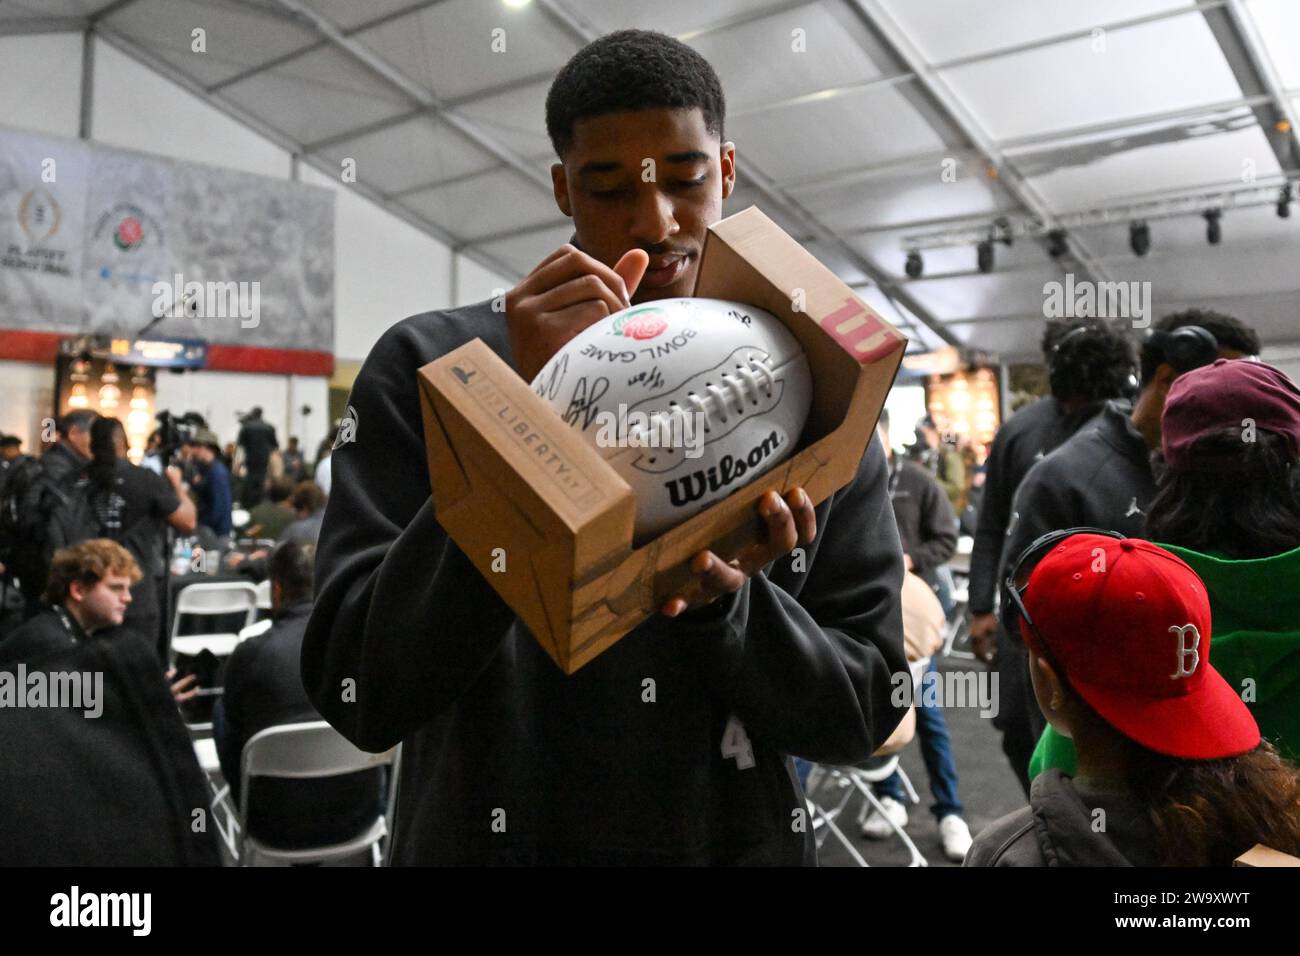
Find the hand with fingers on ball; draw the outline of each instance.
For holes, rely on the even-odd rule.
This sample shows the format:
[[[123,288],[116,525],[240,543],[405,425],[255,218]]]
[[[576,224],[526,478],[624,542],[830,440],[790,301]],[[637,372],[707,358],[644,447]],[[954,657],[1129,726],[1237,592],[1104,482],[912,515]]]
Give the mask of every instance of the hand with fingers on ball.
[[[813,541],[817,532],[817,518],[812,501],[801,487],[794,487],[783,497],[770,490],[758,501],[757,510],[765,525],[764,536],[728,563],[710,550],[701,551],[690,561],[695,580],[686,592],[669,598],[661,608],[661,613],[670,618],[711,603],[722,597],[739,591],[748,579],[757,574],[768,564]]]

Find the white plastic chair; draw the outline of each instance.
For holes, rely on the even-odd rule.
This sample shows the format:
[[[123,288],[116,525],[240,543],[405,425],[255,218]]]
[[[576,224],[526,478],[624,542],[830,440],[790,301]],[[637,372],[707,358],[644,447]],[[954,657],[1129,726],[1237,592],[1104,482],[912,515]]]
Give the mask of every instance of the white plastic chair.
[[[179,635],[180,622],[184,615],[207,616],[223,616],[243,613],[246,617],[240,629],[255,623],[257,615],[257,596],[255,586],[248,582],[206,582],[187,585],[178,594],[171,632],[171,652],[194,655],[205,649],[220,657],[232,653],[240,638],[238,633]]]
[[[396,768],[401,745],[379,754],[362,752],[323,720],[268,728],[254,735],[245,745],[241,757],[242,783],[235,854],[241,866],[253,865],[254,856],[275,864],[314,863],[349,856],[370,847],[374,866],[380,866],[383,859],[380,844],[390,832],[389,821],[394,808],[395,780],[391,780],[387,807],[364,832],[341,843],[292,850],[274,847],[248,835],[246,825],[250,794],[258,778],[272,778],[306,780],[327,778],[389,765]]]
[[[272,609],[271,586],[269,578],[260,582],[255,585],[256,595],[256,608],[260,611],[268,611]]]
[[[927,867],[928,863],[908,834],[886,814],[871,785],[884,781],[897,771],[910,803],[919,804],[920,798],[909,778],[900,765],[897,753],[877,765],[838,767],[815,765],[809,774],[806,789],[806,797],[818,848],[822,847],[829,835],[833,835],[860,867],[868,867],[867,863],[836,822],[844,813],[852,797],[857,794],[862,796],[863,802],[856,819],[859,826],[873,809],[881,814],[909,851],[911,867]],[[909,662],[915,697],[921,679],[931,662],[929,657]],[[822,806],[813,796],[828,783],[840,789],[838,803]]]

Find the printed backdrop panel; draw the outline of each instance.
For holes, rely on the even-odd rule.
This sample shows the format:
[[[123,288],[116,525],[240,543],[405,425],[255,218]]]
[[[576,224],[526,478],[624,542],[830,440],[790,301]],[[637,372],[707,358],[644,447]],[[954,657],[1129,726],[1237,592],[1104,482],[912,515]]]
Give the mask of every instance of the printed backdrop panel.
[[[332,352],[334,340],[333,193],[317,187],[0,127],[0,328],[69,333],[135,334],[161,315],[151,335],[198,339],[228,345]]]
[[[0,130],[0,327],[34,328],[50,331],[79,331],[83,326],[82,264],[84,251],[87,169],[91,150],[77,141],[58,141],[32,134]]]

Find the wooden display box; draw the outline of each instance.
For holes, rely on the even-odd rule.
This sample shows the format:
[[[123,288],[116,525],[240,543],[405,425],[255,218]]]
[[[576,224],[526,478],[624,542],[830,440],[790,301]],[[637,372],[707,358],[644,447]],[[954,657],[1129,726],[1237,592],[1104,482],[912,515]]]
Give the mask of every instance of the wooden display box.
[[[572,674],[658,610],[671,595],[694,592],[689,560],[705,548],[728,560],[763,532],[755,505],[769,489],[781,493],[800,484],[817,504],[853,480],[905,351],[906,339],[851,292],[850,288],[754,206],[712,225],[704,247],[693,296],[738,300],[771,312],[785,323],[807,353],[814,386],[812,408],[796,454],[731,495],[644,546],[633,548],[634,498],[631,490],[600,455],[479,338],[420,368],[419,379],[430,477],[437,519],[565,673]]]

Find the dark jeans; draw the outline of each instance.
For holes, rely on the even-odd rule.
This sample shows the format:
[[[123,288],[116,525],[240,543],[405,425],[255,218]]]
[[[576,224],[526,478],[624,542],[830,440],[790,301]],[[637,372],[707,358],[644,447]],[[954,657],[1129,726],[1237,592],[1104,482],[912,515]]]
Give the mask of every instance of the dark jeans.
[[[922,706],[922,696],[918,689],[915,708],[917,728],[932,795],[934,799],[931,810],[937,821],[950,814],[963,815],[963,809],[958,793],[958,779],[951,748],[951,740],[941,706]],[[878,795],[890,797],[901,803],[906,803],[905,792],[901,778],[897,772],[874,787]],[[938,673],[936,665],[932,658],[926,673]]]

